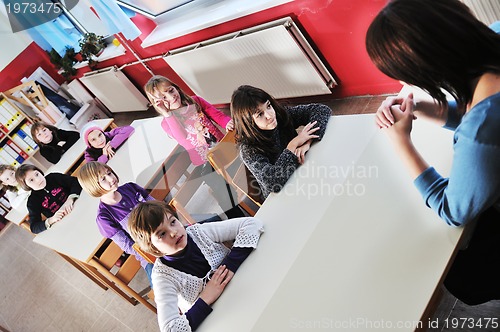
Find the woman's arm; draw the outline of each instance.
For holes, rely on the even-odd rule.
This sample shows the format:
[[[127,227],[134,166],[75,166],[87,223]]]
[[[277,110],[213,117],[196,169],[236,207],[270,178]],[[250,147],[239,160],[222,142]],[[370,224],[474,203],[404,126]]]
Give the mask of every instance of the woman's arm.
[[[204,113],[205,113],[220,126],[223,128],[226,128],[226,126],[231,119],[232,118],[228,116],[221,111],[219,110],[202,98],[198,96],[193,96],[193,98],[201,107]]]
[[[271,192],[279,192],[294,172],[300,165],[298,157],[288,149],[284,149],[274,164],[271,163],[269,159],[247,146],[241,145],[240,148],[240,156],[246,166],[256,179],[264,192],[264,196],[266,196]]]

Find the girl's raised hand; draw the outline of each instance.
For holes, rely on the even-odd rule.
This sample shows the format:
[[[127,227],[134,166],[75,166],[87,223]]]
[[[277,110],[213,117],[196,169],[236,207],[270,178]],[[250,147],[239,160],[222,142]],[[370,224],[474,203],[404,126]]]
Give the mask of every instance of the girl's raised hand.
[[[105,155],[110,159],[115,155],[115,151],[113,149],[110,144],[110,142],[108,142],[103,148],[103,154]]]
[[[209,305],[213,304],[218,298],[222,293],[227,285],[234,275],[234,272],[227,269],[225,265],[220,265],[207,283],[205,289],[200,293],[200,297],[203,301]]]
[[[304,127],[298,135],[288,143],[287,148],[289,150],[294,153],[296,149],[302,146],[303,145],[308,141],[314,138],[318,138],[319,136],[314,134],[314,133],[321,128],[317,127],[312,127],[318,122],[316,121],[309,123],[306,125]]]
[[[391,107],[391,112],[395,120],[394,124],[390,127],[386,129],[388,134],[392,139],[405,138],[409,137],[412,129],[412,123],[415,118],[413,111],[413,105],[412,101],[405,103],[400,107],[397,105]],[[403,105],[407,106],[404,109]]]

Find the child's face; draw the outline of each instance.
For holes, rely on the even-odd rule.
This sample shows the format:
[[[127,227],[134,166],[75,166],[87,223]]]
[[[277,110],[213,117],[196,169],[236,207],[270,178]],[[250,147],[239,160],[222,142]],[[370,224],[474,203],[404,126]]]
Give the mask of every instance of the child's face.
[[[164,216],[164,221],[160,225],[151,235],[151,241],[154,246],[161,252],[166,255],[174,255],[182,251],[186,247],[187,243],[187,236],[186,231],[183,225],[172,215]]]
[[[109,191],[116,191],[118,187],[118,180],[114,173],[109,170],[105,169],[103,169],[103,170],[99,175],[99,184],[104,190]]]
[[[168,82],[164,82],[159,84],[159,86],[155,89],[151,95],[153,97],[153,101],[157,108],[162,109],[166,108],[166,110],[174,110],[182,107],[181,97],[178,90],[173,86],[167,83]]]
[[[25,180],[24,180],[27,186],[36,191],[45,188],[46,184],[46,180],[44,176],[37,170],[30,170],[25,173]]]
[[[38,140],[42,143],[44,144],[48,144],[53,140],[53,136],[52,131],[45,127],[40,127],[40,129],[36,131],[35,135]]]
[[[15,171],[13,170],[7,169],[1,174],[0,175],[0,182],[5,185],[12,186],[17,186],[17,182],[15,178]]]
[[[106,144],[106,138],[103,132],[99,130],[93,130],[88,134],[87,138],[90,145],[95,148],[99,149],[103,148]]]
[[[271,130],[277,127],[277,123],[276,114],[270,102],[266,100],[266,102],[258,105],[257,110],[252,116],[253,119],[258,128],[265,130]]]

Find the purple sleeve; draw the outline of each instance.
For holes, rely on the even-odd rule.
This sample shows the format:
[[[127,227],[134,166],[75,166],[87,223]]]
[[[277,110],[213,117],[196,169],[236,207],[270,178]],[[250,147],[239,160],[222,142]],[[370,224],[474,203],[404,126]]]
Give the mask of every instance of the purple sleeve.
[[[134,131],[135,130],[133,127],[129,126],[125,126],[123,127],[119,127],[114,129],[107,133],[106,134],[110,139],[110,145],[115,149],[122,145],[124,141],[128,139]]]
[[[211,104],[206,101],[202,98],[198,96],[193,96],[193,98],[201,107],[204,113],[205,113],[212,119],[220,126],[225,129],[227,124],[231,119],[232,118],[228,116],[221,111],[216,108]]]
[[[190,326],[192,331],[195,331],[199,326],[212,311],[213,309],[200,298],[199,297],[193,305],[185,314]]]
[[[84,158],[87,162],[94,161],[96,160],[89,154],[87,150],[86,150],[84,154]]]
[[[103,163],[107,163],[107,162],[109,159],[106,155],[102,154],[97,160],[99,162]]]
[[[143,257],[134,250],[132,246],[135,243],[130,237],[124,230],[120,230],[114,234],[111,238],[122,250],[128,254],[130,254],[134,255],[144,269],[148,263]]]
[[[230,252],[224,259],[221,265],[226,265],[227,268],[231,271],[235,273],[243,262],[250,254],[252,252],[253,248],[249,247],[233,247]]]

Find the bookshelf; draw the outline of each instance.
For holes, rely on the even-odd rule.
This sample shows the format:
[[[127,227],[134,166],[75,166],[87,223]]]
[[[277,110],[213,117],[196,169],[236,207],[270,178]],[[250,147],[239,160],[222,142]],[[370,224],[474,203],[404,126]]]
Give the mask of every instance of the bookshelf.
[[[27,162],[38,166],[38,161],[33,157],[39,148],[31,136],[31,127],[33,120],[10,100],[6,95],[0,92],[0,164],[8,164],[17,168],[20,165]],[[6,191],[2,190],[0,193],[0,231],[8,222],[5,217],[11,208],[10,204],[4,195]]]
[[[31,135],[31,126],[33,123],[32,119],[27,115],[2,93],[0,93],[0,163],[5,164],[9,164],[16,167],[29,160],[36,152],[38,147]]]

